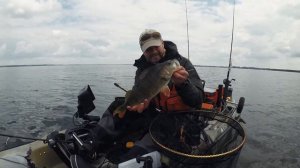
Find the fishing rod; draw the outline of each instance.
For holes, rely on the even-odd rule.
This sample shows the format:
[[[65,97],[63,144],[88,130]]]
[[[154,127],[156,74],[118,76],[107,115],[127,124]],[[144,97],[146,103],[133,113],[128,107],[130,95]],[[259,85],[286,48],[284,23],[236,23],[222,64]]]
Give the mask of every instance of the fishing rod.
[[[117,83],[114,83],[115,86],[126,92],[128,91],[122,87]]]
[[[46,139],[34,138],[28,137],[18,136],[6,134],[0,133],[0,136],[8,137],[13,138],[25,139],[30,140],[36,140],[46,142],[48,141]]]
[[[234,1],[233,8],[232,25],[231,38],[230,55],[228,68],[227,77],[223,82],[225,86],[224,90],[223,101],[226,102],[226,98],[228,97],[229,93],[229,86],[231,86],[231,80],[229,80],[230,73],[232,65],[232,59],[231,61],[232,55],[233,39],[234,32],[235,10],[235,0]]]
[[[187,0],[185,0],[186,16],[186,25],[187,31],[186,29],[187,33],[187,37],[188,51],[188,60],[189,58],[189,27],[188,22],[187,9]]]

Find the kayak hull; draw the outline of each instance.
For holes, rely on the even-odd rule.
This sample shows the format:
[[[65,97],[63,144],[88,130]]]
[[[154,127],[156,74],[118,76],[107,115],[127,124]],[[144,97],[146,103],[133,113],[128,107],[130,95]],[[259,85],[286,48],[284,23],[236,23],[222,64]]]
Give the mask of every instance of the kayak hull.
[[[64,163],[53,149],[49,148],[49,146],[41,141],[37,141],[27,144],[14,148],[0,152],[0,158],[8,158],[12,161],[14,161],[18,163],[11,162],[7,160],[0,160],[0,165],[2,166],[9,163],[10,165],[14,165],[17,168],[20,164],[24,164],[22,159],[19,162],[18,158],[21,157],[25,158],[28,161],[35,164],[34,165],[35,167],[40,168],[46,167],[49,168],[67,168],[68,166]]]

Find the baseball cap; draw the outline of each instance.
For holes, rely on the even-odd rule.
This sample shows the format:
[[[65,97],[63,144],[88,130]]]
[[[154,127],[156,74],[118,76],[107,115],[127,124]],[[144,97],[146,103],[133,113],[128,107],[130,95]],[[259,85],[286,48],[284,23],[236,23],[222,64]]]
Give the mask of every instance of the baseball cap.
[[[143,32],[142,32],[139,38],[139,42],[142,52],[144,52],[150,47],[155,46],[159,46],[161,45],[163,41],[160,33],[157,31],[153,29],[147,29]]]

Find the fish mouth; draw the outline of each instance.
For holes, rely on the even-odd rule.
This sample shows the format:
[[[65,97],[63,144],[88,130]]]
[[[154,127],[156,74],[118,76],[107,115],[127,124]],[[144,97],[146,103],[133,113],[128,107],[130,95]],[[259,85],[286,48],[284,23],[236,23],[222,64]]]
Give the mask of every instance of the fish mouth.
[[[180,66],[180,64],[178,60],[176,58],[174,61],[176,67]]]
[[[174,72],[180,69],[180,64],[178,60],[177,59],[173,59],[171,60],[167,60],[169,61],[165,62],[164,66],[161,72],[161,76],[165,76],[166,78],[171,77]]]
[[[180,66],[180,64],[178,60],[177,59],[173,59],[175,60],[172,60],[172,66],[176,71]]]

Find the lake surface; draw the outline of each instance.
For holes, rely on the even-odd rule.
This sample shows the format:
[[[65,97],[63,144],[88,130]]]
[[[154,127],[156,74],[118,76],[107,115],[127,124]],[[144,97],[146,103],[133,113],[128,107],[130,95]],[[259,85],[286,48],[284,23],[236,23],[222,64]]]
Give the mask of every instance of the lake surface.
[[[77,109],[77,96],[80,90],[89,83],[96,98],[95,102],[96,108],[91,114],[96,115],[101,115],[113,100],[115,96],[123,96],[124,92],[112,84],[116,82],[128,90],[132,87],[134,74],[136,69],[130,65],[67,65],[63,66],[37,66],[15,67],[0,67],[0,132],[3,133],[29,137],[41,138],[54,130],[60,130],[72,127],[72,117]],[[232,69],[231,77],[237,80],[232,82],[233,92],[233,96],[237,99],[242,96],[246,99],[242,117],[246,122],[245,128],[247,136],[246,144],[242,150],[239,161],[238,167],[257,168],[300,168],[300,73],[241,69]],[[221,83],[227,74],[227,69],[223,68],[207,67],[196,67],[197,71],[202,79],[206,80],[206,86],[215,88]],[[5,145],[7,138],[0,136],[0,149],[2,150],[26,142],[26,141],[10,138],[7,145]]]

